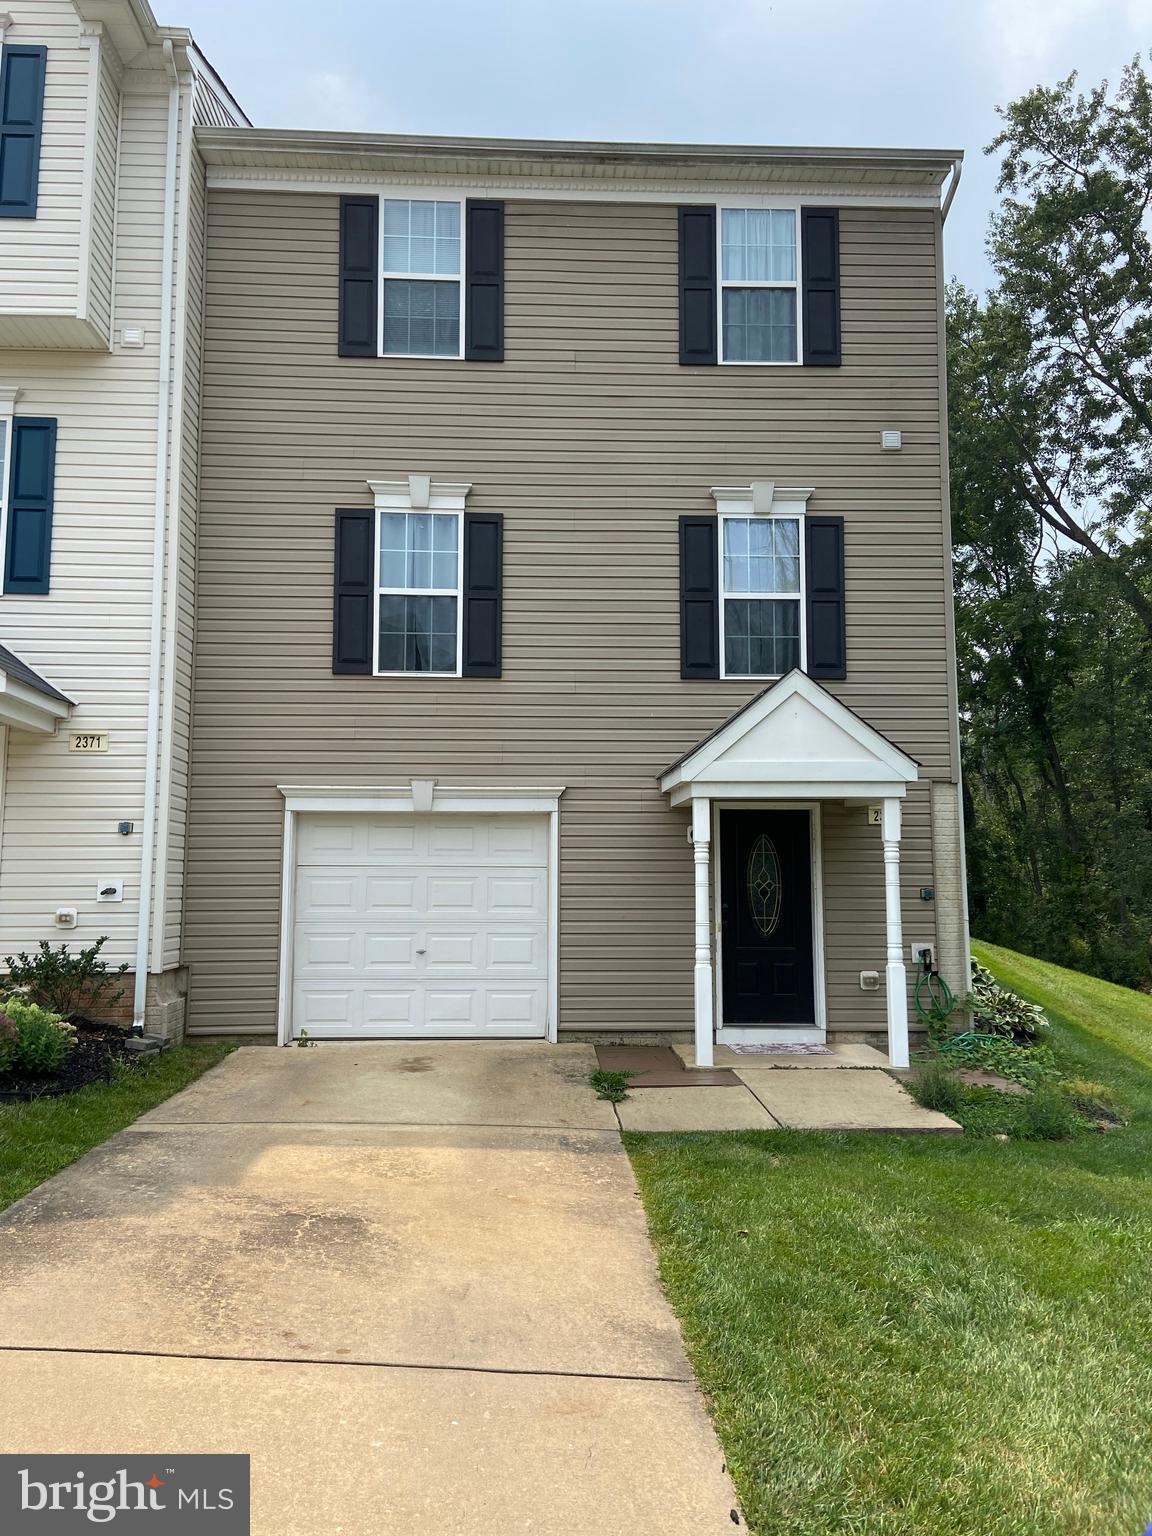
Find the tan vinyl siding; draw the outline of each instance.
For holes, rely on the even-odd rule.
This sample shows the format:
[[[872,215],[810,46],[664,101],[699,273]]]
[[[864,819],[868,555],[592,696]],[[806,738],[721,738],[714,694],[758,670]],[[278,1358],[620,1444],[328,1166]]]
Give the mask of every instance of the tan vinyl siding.
[[[692,866],[683,813],[670,811],[655,785],[659,772],[758,691],[760,683],[680,681],[677,514],[713,511],[708,487],[760,478],[816,487],[810,510],[846,517],[849,679],[833,691],[940,778],[951,775],[939,451],[936,213],[903,209],[842,211],[844,367],[683,369],[677,365],[676,215],[674,206],[512,201],[507,204],[507,361],[500,366],[413,360],[344,361],[336,356],[337,204],[334,195],[210,193],[194,756],[185,935],[196,1027],[274,1025],[282,804],[276,783],[395,783],[426,775],[448,783],[567,784],[561,810],[561,1028],[688,1027],[691,1017]],[[366,480],[417,471],[473,482],[469,507],[505,513],[504,677],[499,681],[336,678],[330,672],[333,508],[371,505]],[[881,858],[859,811],[828,811],[828,934],[832,1023],[849,1028],[877,1004],[859,993],[859,969],[884,969]],[[909,937],[923,926],[916,887],[932,882],[927,788],[912,794],[904,883]],[[903,453],[881,453],[878,435],[891,425],[905,432]]]

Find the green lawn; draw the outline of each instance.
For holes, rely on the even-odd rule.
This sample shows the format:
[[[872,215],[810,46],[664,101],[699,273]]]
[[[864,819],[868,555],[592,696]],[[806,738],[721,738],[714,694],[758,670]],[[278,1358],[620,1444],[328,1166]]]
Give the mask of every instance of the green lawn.
[[[107,1083],[93,1084],[70,1095],[26,1104],[0,1105],[0,1210],[202,1074],[229,1053],[231,1046],[219,1042],[178,1046]]]
[[[987,945],[977,953],[1001,980],[1050,1009],[1059,1061],[1072,1073],[1113,1084],[1132,1109],[1128,1127],[1063,1143],[767,1133],[625,1137],[639,1178],[668,1293],[680,1317],[753,1533],[774,1536],[1140,1536],[1152,1515],[1152,1003],[1131,992]]]

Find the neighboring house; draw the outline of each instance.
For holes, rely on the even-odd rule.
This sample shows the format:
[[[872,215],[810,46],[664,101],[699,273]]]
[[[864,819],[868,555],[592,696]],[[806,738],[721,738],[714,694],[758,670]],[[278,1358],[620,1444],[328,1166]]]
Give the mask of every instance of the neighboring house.
[[[188,762],[205,172],[193,140],[193,124],[233,124],[244,117],[182,29],[158,26],[144,0],[17,0],[0,20],[0,543],[3,555],[0,631],[0,958],[46,938],[83,945],[107,933],[109,959],[128,962],[136,975],[126,1004],[138,1022],[169,1034],[182,1028],[181,911]]]
[[[193,756],[184,932],[192,1030],[293,1036],[505,1037],[695,1030],[700,1061],[721,1041],[879,1037],[904,1062],[914,953],[931,945],[953,990],[964,990],[967,959],[945,440],[941,194],[959,164],[953,152],[480,141],[213,128],[196,136],[208,170],[208,219]],[[95,682],[43,644],[29,654],[72,698]]]

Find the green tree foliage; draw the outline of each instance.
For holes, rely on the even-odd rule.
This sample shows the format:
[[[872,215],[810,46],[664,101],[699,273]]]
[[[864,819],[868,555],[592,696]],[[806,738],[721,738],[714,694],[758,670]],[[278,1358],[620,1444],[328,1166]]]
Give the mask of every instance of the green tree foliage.
[[[1147,985],[1152,974],[1152,248],[1148,233],[1152,195],[1152,88],[1140,62],[1126,68],[1118,88],[1077,93],[1074,78],[1027,94],[1003,112],[1001,206],[993,220],[990,246],[999,282],[983,302],[957,284],[948,293],[950,427],[960,685],[974,929],[1001,942],[1132,985]]]

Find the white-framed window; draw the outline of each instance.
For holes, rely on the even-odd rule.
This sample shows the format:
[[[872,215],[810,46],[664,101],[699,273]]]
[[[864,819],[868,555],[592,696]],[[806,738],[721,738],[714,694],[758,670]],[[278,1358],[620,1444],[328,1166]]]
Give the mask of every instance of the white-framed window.
[[[463,521],[461,511],[408,510],[379,507],[376,516],[376,545],[377,573],[375,643],[375,672],[379,675],[426,673],[456,676],[461,672],[461,596],[463,561]]]
[[[462,358],[463,352],[464,207],[462,198],[392,197],[385,195],[381,197],[381,247],[380,352],[386,356]]]
[[[800,285],[799,207],[754,207],[719,205],[717,218],[720,361],[733,364],[797,364],[802,356]]]
[[[720,520],[720,631],[721,677],[775,678],[805,664],[803,523],[798,515],[721,515]]]

